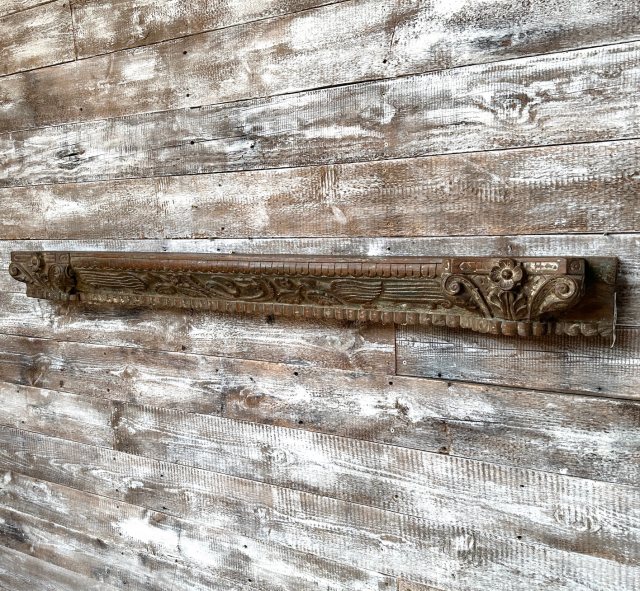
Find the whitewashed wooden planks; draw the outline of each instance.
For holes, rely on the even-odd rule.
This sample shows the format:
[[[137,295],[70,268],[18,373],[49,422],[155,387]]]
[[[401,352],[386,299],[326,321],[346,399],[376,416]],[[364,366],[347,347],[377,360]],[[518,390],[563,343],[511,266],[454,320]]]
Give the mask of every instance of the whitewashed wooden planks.
[[[599,0],[582,0],[584,12],[565,13],[556,1],[531,9],[516,3],[505,11],[505,2],[493,1],[478,12],[471,2],[456,3],[416,0],[399,3],[394,0],[351,0],[288,15],[90,59],[35,72],[25,81],[20,75],[4,84],[6,107],[0,113],[0,129],[7,130],[213,104],[288,93],[367,80],[394,77],[497,60],[556,50],[640,39],[640,26],[633,16],[637,7],[632,0],[623,0],[612,7]],[[486,113],[507,108],[510,118],[533,118],[545,99],[539,93],[529,94],[523,85],[521,90],[511,89],[510,96],[486,101]],[[497,27],[494,9],[502,13]],[[514,28],[510,18],[518,18],[519,26]],[[562,57],[569,68],[572,58]],[[472,19],[476,27],[463,26]],[[606,85],[594,89],[599,95]],[[142,11],[133,18],[144,19]],[[183,12],[177,5],[172,12]],[[382,118],[390,115],[387,107]],[[423,99],[432,103],[434,96]],[[550,95],[554,88],[544,88]],[[444,86],[442,93],[452,92]]]
[[[355,13],[363,16],[351,19],[353,29],[362,27],[367,16],[370,29],[380,29],[389,48],[386,65],[389,72],[410,63],[414,67],[430,60],[441,67],[450,67],[470,59],[488,60],[492,56],[512,56],[615,42],[623,38],[637,38],[638,28],[634,18],[634,3],[627,0],[613,5],[599,0],[581,0],[568,12],[564,1],[539,3],[487,1],[482,3],[412,0],[400,2],[379,0],[374,4],[361,0],[345,2],[346,6],[313,12],[314,26],[305,26],[294,39],[305,38],[312,44],[319,29],[331,35],[334,21]],[[219,2],[214,5],[204,2],[183,3],[178,0],[111,0],[104,2],[72,0],[80,56],[88,56],[161,41],[172,38],[293,12],[337,2],[328,0],[283,0],[266,2],[246,1]],[[280,25],[272,41],[291,42],[292,36],[285,26]],[[364,59],[353,47],[344,44],[349,57]],[[344,39],[336,38],[335,42],[344,43]]]
[[[307,430],[497,463],[637,486],[640,481],[639,402],[579,396],[394,376],[353,375],[349,372],[331,371],[251,361],[227,360],[221,364],[211,359],[212,373],[216,374],[217,405],[165,384],[158,385],[157,403],[176,410],[215,414],[229,418]],[[116,439],[112,418],[119,413],[119,404],[136,399],[131,395],[133,376],[119,389],[108,386],[98,390],[80,379],[74,365],[64,371],[45,369],[39,380],[56,390],[21,385],[28,375],[13,379],[14,383],[0,382],[0,400],[3,424],[53,436],[62,431],[65,438],[78,442],[111,447]],[[138,373],[150,374],[154,369],[147,364],[136,366]],[[65,381],[68,371],[75,375]]]
[[[397,338],[398,374],[495,384],[563,391],[577,391],[616,397],[637,399],[640,374],[637,367],[640,363],[640,333],[637,328],[617,328],[615,345],[611,347],[611,339],[575,337],[547,337],[527,341],[507,340],[479,334],[472,335],[436,328],[426,331],[406,327],[399,330]]]
[[[0,188],[3,214],[0,218],[0,231],[5,239],[154,239],[238,237],[436,236],[469,234],[469,219],[479,234],[632,232],[640,227],[640,210],[636,201],[640,183],[636,165],[640,156],[640,140],[562,146],[313,167],[95,182]]]
[[[210,30],[225,28],[244,23],[301,11],[324,5],[336,3],[343,0],[241,0],[194,1],[172,0],[110,0],[97,2],[93,0],[72,0],[74,19],[79,56],[83,58],[98,54],[107,53],[138,46],[145,46],[169,39],[187,36]]]
[[[42,5],[50,3],[56,0],[3,0],[2,4],[0,7],[0,17],[5,16]]]
[[[260,532],[259,537],[278,545],[287,545],[301,551],[311,546],[320,557],[338,556],[341,561],[346,556],[356,568],[368,564],[379,567],[380,551],[385,553],[384,572],[449,589],[466,589],[472,583],[475,589],[509,590],[514,581],[524,587],[528,580],[549,589],[564,589],[568,580],[575,589],[585,590],[634,589],[639,575],[637,567],[579,553],[543,548],[528,539],[525,532],[511,542],[507,537],[487,538],[486,533],[459,526],[441,528],[417,518],[329,499],[287,489],[261,490],[263,486],[244,480],[234,480],[174,464],[159,463],[140,458],[134,461],[124,454],[3,429],[3,445],[0,449],[2,468],[74,486],[80,483],[85,491],[105,490],[108,496],[149,507],[161,504],[163,512],[171,514],[188,511],[192,519],[205,523],[213,522],[234,531],[238,528]],[[191,502],[182,492],[185,486],[198,493],[198,502]],[[456,517],[436,510],[435,519],[447,521]],[[601,530],[588,533],[581,536],[603,535]],[[528,494],[518,485],[519,496]],[[231,500],[240,493],[241,503]],[[577,480],[579,486],[587,485],[588,481]],[[596,543],[589,549],[603,548]],[[535,485],[530,492],[537,494]]]
[[[0,589],[8,591],[74,591],[116,591],[115,587],[108,586],[103,582],[90,579],[54,565],[48,562],[11,549],[0,545]]]
[[[0,517],[13,529],[10,533],[0,530],[0,539],[9,546],[38,556],[43,554],[55,564],[125,589],[148,590],[203,591],[212,589],[230,591],[239,589],[295,591],[319,586],[324,589],[395,590],[395,582],[390,577],[335,563],[290,549],[286,550],[215,527],[177,519],[168,515],[56,485],[43,483],[14,473],[5,473],[0,489],[10,508],[0,510]]]
[[[391,326],[361,325],[354,323],[311,321],[301,324],[293,320],[265,316],[244,317],[196,312],[180,316],[170,311],[123,310],[117,307],[92,310],[83,308],[62,310],[21,296],[14,298],[7,294],[0,294],[1,305],[6,305],[7,314],[0,321],[0,332],[37,336],[62,341],[90,342],[118,347],[140,347],[157,350],[187,352],[225,357],[245,358],[276,362],[288,362],[300,365],[385,373],[394,372],[394,330]]]
[[[0,16],[0,37],[3,41],[0,45],[0,77],[17,72],[34,69],[75,59],[74,41],[71,20],[71,13],[67,2],[59,0],[30,10],[17,13],[4,17]],[[0,80],[0,103],[4,106],[6,98],[4,93],[2,80]]]
[[[252,424],[221,418],[126,404],[118,406],[111,419],[116,432],[114,448],[126,453],[301,491],[413,516],[423,520],[432,528],[469,528],[497,540],[525,539],[531,543],[610,559],[626,564],[637,564],[638,550],[627,542],[638,534],[638,488],[563,476],[390,446],[277,427]]]
[[[168,0],[73,1],[79,55],[118,52],[0,80],[1,156],[0,291],[0,403],[0,422],[12,426],[0,436],[0,466],[13,473],[0,482],[0,537],[11,546],[65,567],[58,589],[89,589],[107,579],[116,588],[195,590],[396,589],[403,591],[623,591],[639,589],[638,496],[639,413],[637,396],[640,263],[638,259],[638,27],[636,2],[588,0],[530,2],[350,1],[310,10],[321,1],[180,3]],[[197,315],[178,318],[163,312],[78,309],[25,299],[5,270],[10,249],[39,248],[376,254],[612,255],[621,257],[618,347],[580,340],[503,343],[461,332],[399,330],[396,349],[392,330],[360,326]],[[31,581],[15,569],[13,591],[45,585],[35,558],[24,556],[35,571]],[[185,107],[284,93],[296,94],[187,111]],[[0,11],[25,8],[35,0],[5,0]],[[18,128],[61,124],[58,128],[15,132]],[[435,378],[393,376],[396,351],[399,372]],[[304,88],[348,84],[300,94]],[[401,75],[405,79],[352,83]],[[423,77],[414,73],[455,67]],[[558,388],[590,395],[558,394]]]
[[[0,134],[1,165],[0,186],[7,186],[111,179],[127,177],[187,174],[345,162],[579,142],[637,138],[640,134],[636,89],[640,81],[640,43],[623,44],[468,67],[427,74],[194,109],[185,109]],[[6,104],[4,130],[20,128],[24,116],[31,120],[39,108],[31,102]],[[76,111],[82,106],[65,100],[55,112]],[[581,120],[574,115],[588,109],[589,117]]]

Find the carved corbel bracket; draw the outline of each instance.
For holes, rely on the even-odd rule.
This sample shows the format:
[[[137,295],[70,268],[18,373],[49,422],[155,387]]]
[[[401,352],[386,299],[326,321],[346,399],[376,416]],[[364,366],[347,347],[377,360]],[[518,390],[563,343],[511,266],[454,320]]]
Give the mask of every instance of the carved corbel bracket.
[[[469,329],[485,333],[526,336],[556,334],[611,335],[614,319],[614,298],[617,264],[615,258],[541,257],[401,257],[375,258],[300,256],[197,255],[193,254],[31,251],[13,251],[9,272],[14,279],[26,283],[28,296],[66,302],[206,310],[236,313],[269,314],[300,318],[318,318],[356,320],[385,323],[435,325]]]

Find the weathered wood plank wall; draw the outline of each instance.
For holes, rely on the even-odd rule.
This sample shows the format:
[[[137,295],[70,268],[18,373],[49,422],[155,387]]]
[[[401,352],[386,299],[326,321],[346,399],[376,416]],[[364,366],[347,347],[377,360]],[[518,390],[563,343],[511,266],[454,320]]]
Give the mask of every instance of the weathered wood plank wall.
[[[4,0],[0,10],[0,589],[18,591],[98,589],[264,591],[634,591],[640,588],[640,111],[640,21],[637,0],[483,0],[202,0]],[[617,341],[562,338],[515,340],[437,329],[394,328],[342,323],[155,311],[81,308],[28,299],[6,271],[10,251],[19,248],[328,254],[601,255],[620,257]]]

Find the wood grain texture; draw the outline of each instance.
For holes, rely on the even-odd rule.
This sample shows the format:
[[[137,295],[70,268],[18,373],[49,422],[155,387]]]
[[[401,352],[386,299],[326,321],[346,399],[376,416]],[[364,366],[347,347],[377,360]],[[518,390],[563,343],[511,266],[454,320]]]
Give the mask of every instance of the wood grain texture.
[[[382,575],[331,562],[290,549],[285,550],[217,528],[183,520],[118,501],[114,501],[52,484],[46,484],[14,473],[6,475],[0,492],[10,509],[0,509],[5,528],[0,528],[0,538],[11,547],[39,556],[44,554],[51,562],[99,580],[105,580],[121,588],[147,590],[236,589],[295,591],[316,586],[324,589],[395,590],[395,581]]]
[[[636,0],[455,0],[205,0],[71,0],[80,61],[73,62],[73,45],[61,45],[71,12],[65,0],[3,0],[0,24],[9,53],[0,55],[0,587],[12,591],[119,589],[149,591],[635,591],[640,588],[640,378],[639,139],[640,28]],[[620,259],[617,342],[555,338],[523,342],[437,329],[380,330],[366,325],[137,310],[62,306],[26,298],[6,271],[11,249],[361,255],[616,256]],[[52,13],[64,7],[68,20],[46,26],[31,15]]]
[[[442,589],[437,589],[433,587],[407,581],[400,580],[398,583],[398,591],[446,591]]]
[[[83,57],[112,52],[134,47],[152,44],[171,39],[287,14],[335,3],[341,0],[272,0],[268,2],[257,0],[224,0],[189,2],[181,0],[112,0],[97,2],[93,0],[72,0],[74,20],[79,56]]]
[[[12,186],[111,179],[128,177],[157,176],[299,166],[581,142],[639,138],[640,120],[635,94],[640,78],[640,43],[623,44],[468,67],[439,72],[206,107],[175,110],[0,134],[1,165],[0,186]],[[18,76],[4,79],[5,107],[0,128],[6,131],[43,123],[36,101],[8,98],[25,86]],[[80,108],[92,110],[66,97],[58,106],[51,90],[45,104],[59,114],[72,111],[75,120]],[[575,118],[575,113],[588,110],[589,118]],[[90,105],[109,105],[93,96]],[[128,101],[117,99],[118,106]]]
[[[53,337],[60,340],[93,343],[118,347],[140,347],[157,350],[185,352],[223,357],[245,358],[276,362],[287,362],[305,366],[327,367],[381,373],[393,372],[395,366],[394,355],[394,327],[342,322],[309,321],[303,324],[289,319],[270,317],[245,317],[197,312],[186,314],[176,314],[170,311],[132,310],[125,314],[118,308],[83,308],[37,307],[22,296],[9,308],[14,314],[1,316],[0,325],[5,332],[41,336],[48,340]],[[8,296],[1,294],[0,298],[5,302]]]
[[[2,42],[0,49],[0,76],[60,63],[75,59],[74,41],[68,2],[61,0],[37,7],[32,10],[16,13],[10,16],[0,17],[0,35]]]
[[[9,548],[5,546],[0,546],[0,589],[8,591],[113,591],[117,589],[100,581],[93,580],[68,570],[56,566],[48,562]]]
[[[55,437],[61,434],[68,440],[105,447],[113,447],[114,437],[112,418],[118,409],[118,395],[114,393],[113,399],[108,400],[33,387],[18,386],[0,381],[0,406],[2,410],[0,421],[3,424]]]
[[[298,13],[90,59],[35,72],[26,83],[19,75],[5,86],[5,108],[0,113],[0,130],[8,131],[25,128],[222,103],[283,94],[374,79],[389,78],[526,55],[527,47],[535,53],[568,47],[634,40],[640,37],[634,0],[621,1],[613,7],[603,0],[583,0],[584,12],[565,13],[556,1],[532,10],[531,5],[495,0],[478,13],[472,2],[452,3],[417,0],[399,3],[394,0],[352,0]],[[537,110],[545,121],[544,101],[557,89],[543,88],[528,91],[525,73],[518,89],[501,87],[500,96],[484,105],[483,114],[505,109],[508,118],[534,118]],[[600,99],[612,82],[606,71],[607,87],[587,73],[581,84],[600,86],[593,92]],[[384,119],[404,106],[377,107],[375,103],[365,105],[374,111],[374,119]],[[397,93],[397,86],[381,86],[372,100]],[[549,63],[558,59],[543,59],[539,74],[549,77]],[[520,32],[513,29],[510,17],[520,18]],[[478,29],[461,26],[464,21],[474,20]],[[558,77],[554,63],[552,76],[563,86],[562,74]],[[453,92],[446,83],[440,93]],[[572,60],[563,56],[562,60],[570,68]],[[424,98],[431,103],[439,93]],[[491,71],[486,66],[477,73]],[[536,33],[518,34],[537,29]]]
[[[491,537],[514,539],[518,534],[535,543],[634,564],[637,558],[634,547],[628,543],[628,535],[635,536],[635,504],[638,500],[636,488],[488,464],[470,460],[296,430],[244,423],[228,419],[133,405],[121,405],[111,421],[116,431],[115,448],[127,453],[243,478],[415,516],[428,521],[431,527],[458,526],[482,531]],[[583,517],[560,514],[562,506],[576,508],[588,497],[591,505]],[[587,514],[592,521],[585,525]],[[436,518],[434,511],[443,513]]]
[[[486,61],[492,58],[554,51],[588,45],[600,45],[638,37],[639,30],[634,17],[635,4],[627,0],[613,5],[599,0],[585,0],[575,3],[573,11],[567,11],[563,1],[539,3],[489,1],[479,6],[469,1],[454,3],[439,0],[428,2],[423,0],[368,2],[360,0],[343,3],[345,7],[337,7],[316,11],[305,17],[314,23],[291,26],[279,19],[270,24],[272,44],[280,43],[279,58],[287,50],[298,55],[307,49],[300,41],[305,39],[311,47],[317,48],[320,29],[326,38],[340,44],[336,49],[336,58],[346,60],[341,49],[351,58],[374,61],[378,51],[369,56],[358,54],[356,45],[344,43],[357,31],[361,36],[367,30],[370,38],[387,46],[386,61],[378,60],[378,72],[392,72],[400,68],[448,68],[474,59]],[[72,0],[80,55],[87,56],[147,44],[258,19],[304,10],[333,2],[316,0],[283,0],[268,3],[248,2],[183,3],[176,0],[162,2],[123,0],[96,3],[89,0]],[[348,36],[338,37],[344,19],[352,24]],[[359,36],[358,40],[365,43],[369,40]],[[233,36],[243,35],[237,28]],[[255,71],[268,70],[267,65]]]
[[[428,157],[423,158],[262,171],[247,171],[226,173],[5,188],[0,189],[0,200],[4,203],[0,219],[0,231],[4,239],[153,239],[269,237],[432,236],[468,234],[470,217],[478,234],[498,235],[524,233],[593,233],[632,232],[640,228],[640,210],[636,204],[640,181],[636,166],[640,156],[640,140],[623,141]]]
[[[640,351],[640,334],[637,328],[618,328],[614,347],[610,346],[612,340],[596,338],[587,342],[584,338],[544,337],[535,341],[520,342],[495,339],[488,335],[470,335],[439,329],[425,331],[402,326],[397,335],[398,374],[516,386],[520,387],[600,394],[615,397],[638,399]]]
[[[0,6],[0,17],[2,17],[25,10],[39,6],[51,3],[58,0],[4,0]]]
[[[24,293],[24,287],[7,273],[11,250],[97,250],[156,252],[176,252],[258,254],[298,254],[348,256],[384,256],[388,255],[409,256],[441,256],[445,253],[455,256],[472,256],[476,255],[510,257],[539,256],[611,256],[620,259],[617,290],[618,320],[619,325],[640,326],[640,233],[624,234],[578,235],[559,234],[551,235],[490,236],[386,238],[307,238],[297,239],[281,238],[267,239],[123,240],[98,240],[76,241],[52,240],[0,241],[0,291]]]
[[[174,514],[189,511],[193,521],[212,523],[229,531],[250,530],[260,539],[302,551],[311,546],[320,557],[338,556],[342,562],[346,555],[356,568],[375,565],[373,570],[380,568],[380,551],[385,555],[383,572],[448,589],[495,589],[506,591],[515,583],[523,586],[532,580],[543,589],[565,589],[568,580],[574,589],[597,591],[633,590],[640,575],[635,564],[540,546],[523,532],[520,538],[496,537],[460,525],[438,526],[418,518],[311,495],[289,489],[266,489],[260,484],[142,458],[134,461],[124,454],[2,428],[1,465],[3,469],[75,488],[80,483],[86,492],[102,490],[115,499],[151,507],[161,504],[163,513]],[[436,509],[433,518],[448,524],[455,516]],[[553,522],[575,521],[576,517],[559,510]],[[529,490],[533,495],[546,494],[534,486]],[[518,488],[517,497],[527,496],[527,489]],[[197,492],[198,502],[185,492]]]
[[[52,340],[0,335],[0,379],[18,384],[90,394],[99,398],[108,399],[115,397],[120,400],[171,407],[177,406],[185,410],[218,413],[222,404],[222,390],[228,374],[233,372],[234,361],[225,357],[214,357],[197,354],[158,352],[118,345],[110,347],[71,342],[61,343]],[[299,373],[305,365],[311,363],[308,359],[290,369]],[[285,347],[274,339],[270,347]],[[286,356],[276,357],[277,351],[273,356],[280,362],[286,361]],[[383,368],[378,366],[376,371],[381,372]]]
[[[640,483],[640,408],[636,402],[542,392],[394,376],[355,375],[351,372],[331,371],[250,361],[232,360],[215,367],[218,407],[208,398],[196,399],[182,389],[160,385],[158,398],[167,408],[219,415],[233,419],[307,430],[496,463],[636,486]],[[113,447],[115,439],[113,417],[119,413],[119,403],[134,399],[131,376],[121,388],[112,388],[113,383],[97,391],[74,376],[67,382],[61,369],[46,369],[38,380],[55,387],[55,391],[21,384],[25,378],[13,383],[0,382],[0,402],[3,424],[53,436],[63,432],[65,438],[82,443]],[[149,365],[137,367],[128,373],[150,375]],[[38,362],[42,368],[52,359],[40,357]]]

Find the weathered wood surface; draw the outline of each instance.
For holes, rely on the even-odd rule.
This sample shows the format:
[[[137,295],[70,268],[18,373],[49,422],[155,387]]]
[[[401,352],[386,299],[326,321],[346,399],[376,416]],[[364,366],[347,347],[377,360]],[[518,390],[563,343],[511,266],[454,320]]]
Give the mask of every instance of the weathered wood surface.
[[[116,448],[127,453],[301,491],[413,516],[424,520],[431,528],[460,527],[482,532],[492,538],[511,540],[520,535],[529,542],[633,564],[637,561],[637,548],[628,544],[629,536],[637,536],[637,488],[491,464],[448,456],[288,429],[244,423],[228,419],[122,404],[112,418],[116,434]]]
[[[125,314],[118,308],[52,308],[43,302],[34,304],[21,295],[15,297],[0,293],[0,300],[7,305],[7,314],[0,317],[0,332],[39,336],[67,341],[85,342],[121,347],[141,347],[154,350],[177,351],[231,358],[246,358],[266,361],[295,363],[299,365],[384,373],[394,372],[394,327],[342,322],[308,321],[302,324],[294,320],[272,317],[245,317],[197,312],[186,314],[176,314],[170,311],[132,310]]]
[[[1,165],[0,186],[9,186],[213,172],[286,167],[556,144],[638,138],[640,131],[636,90],[640,81],[640,43],[628,43],[551,55],[511,60],[494,64],[463,67],[446,71],[206,107],[174,110],[0,134]],[[36,102],[13,102],[8,97],[0,125],[5,131],[46,123]],[[79,109],[109,108],[108,115],[114,117],[127,100],[117,99],[117,104],[97,99],[94,92],[84,108],[65,93],[63,104],[57,105],[52,90],[46,97],[46,107],[78,120]],[[17,76],[2,81],[7,97],[22,85]],[[577,118],[576,113],[589,111],[589,117]]]
[[[239,1],[227,0],[212,2],[205,1],[187,2],[183,0],[113,0],[97,2],[93,0],[72,0],[74,20],[79,57],[84,57],[152,44],[171,39],[287,14],[298,12],[345,0],[301,0]]]
[[[165,590],[234,590],[238,589],[292,591],[311,588],[328,589],[351,589],[365,591],[395,591],[396,583],[391,577],[325,560],[320,557],[243,536],[229,530],[193,521],[187,521],[120,501],[115,501],[53,484],[46,484],[10,471],[0,486],[0,492],[10,509],[0,512],[5,518],[10,531],[0,529],[0,539],[12,547],[38,555],[45,554],[53,562],[86,575],[103,578],[122,588]],[[73,556],[67,556],[70,545],[75,550]],[[112,568],[103,576],[110,559]],[[233,515],[224,515],[221,519],[230,520]]]
[[[0,6],[0,18],[15,13],[42,5],[48,4],[57,0],[4,0]]]
[[[399,580],[398,583],[398,591],[445,591],[442,589],[436,589],[435,587],[424,585],[417,583],[407,581]]]
[[[640,211],[638,207],[640,140],[623,141],[428,157],[424,158],[209,175],[195,175],[5,188],[0,189],[3,213],[0,219],[0,232],[4,239],[146,239],[271,237],[404,236],[468,235],[470,218],[478,235],[497,235],[527,233],[591,233],[634,232],[640,227]]]
[[[9,548],[5,546],[0,546],[0,589],[8,591],[113,591],[117,589],[100,581],[93,580],[68,570],[56,566],[48,562]],[[0,529],[4,529],[1,524]]]
[[[56,36],[17,46],[0,69],[0,337],[0,543],[22,551],[0,548],[0,588],[23,589],[258,590],[308,589],[374,591],[403,591],[636,591],[640,586],[640,413],[637,393],[640,315],[638,180],[640,28],[636,1],[572,0],[525,1],[303,0],[191,2],[136,0],[73,0],[80,62],[41,67],[62,59]],[[11,249],[49,249],[393,255],[618,256],[620,260],[617,345],[579,340],[515,343],[459,332],[401,330],[376,332],[366,326],[329,323],[290,324],[278,319],[70,308],[27,299],[5,271]],[[6,43],[22,35],[20,25],[67,2],[3,0],[0,13]],[[38,48],[40,63],[23,57]]]
[[[470,2],[460,4],[386,0],[352,0],[277,18],[265,20],[41,70],[29,75],[28,82],[19,74],[3,86],[5,107],[0,113],[0,130],[11,130],[229,102],[374,79],[389,78],[525,55],[551,49],[599,44],[598,40],[629,41],[640,38],[634,0],[621,1],[615,8],[600,0],[585,3],[584,20],[545,5],[532,11],[515,2],[513,12],[520,12],[522,35],[515,31],[508,16],[502,16],[497,30],[494,9],[504,8],[505,3],[493,1],[479,15]],[[373,120],[385,124],[395,111],[408,109],[415,116],[417,102],[433,103],[435,97],[455,91],[455,103],[465,94],[475,94],[476,118],[503,110],[502,119],[534,123],[538,115],[548,127],[546,102],[553,92],[564,85],[563,101],[578,88],[588,86],[591,113],[595,113],[594,94],[603,104],[614,99],[612,73],[622,57],[626,67],[633,68],[627,57],[595,50],[587,58],[571,56],[535,58],[522,69],[514,63],[508,66],[521,76],[506,80],[504,68],[488,66],[459,74],[453,69],[444,79],[451,77],[452,86],[439,76],[425,78],[404,92],[402,84],[377,85],[374,97],[419,92],[434,84],[441,87],[434,93],[427,92],[423,99],[415,97],[411,105],[390,103],[377,108],[372,100],[361,106],[372,111]],[[582,82],[568,81],[558,69],[558,60],[567,68],[587,68]],[[477,29],[460,26],[465,19],[475,21]],[[439,119],[452,106],[437,105]],[[552,74],[556,88],[551,90],[545,82]],[[469,87],[460,87],[459,78],[469,78]],[[538,77],[538,89],[525,88]],[[479,90],[479,78],[488,86]],[[357,117],[347,125],[357,126]],[[572,23],[567,34],[564,23]],[[496,93],[492,99],[481,94]],[[474,126],[466,117],[463,124]]]
[[[118,240],[96,240],[76,241],[52,240],[0,241],[0,291],[24,293],[24,288],[7,273],[11,250],[92,250],[220,253],[251,254],[327,254],[339,256],[384,256],[388,255],[407,256],[441,256],[444,252],[456,256],[471,256],[476,255],[516,257],[529,256],[611,256],[619,258],[617,305],[619,325],[640,326],[640,233],[623,234],[581,235],[558,234],[554,235],[484,236],[389,238],[310,238],[294,239],[284,238],[272,239]]]
[[[266,40],[285,46],[279,51],[305,52],[305,42],[316,48],[320,29],[337,44],[335,58],[344,60],[343,49],[351,59],[372,59],[357,52],[358,44],[347,45],[336,33],[344,25],[340,21],[347,20],[360,35],[366,33],[387,47],[387,53],[374,52],[375,57],[386,56],[387,62],[380,61],[377,71],[380,75],[407,67],[437,69],[451,67],[473,60],[487,61],[492,59],[553,51],[638,38],[639,30],[635,13],[636,5],[629,0],[613,4],[598,0],[583,0],[571,11],[567,11],[565,2],[557,0],[543,3],[507,2],[495,0],[478,5],[471,1],[458,2],[413,0],[400,2],[388,0],[371,2],[359,0],[305,15],[303,22],[272,20]],[[202,2],[183,3],[178,0],[155,2],[151,0],[112,0],[105,2],[73,0],[74,15],[80,56],[88,56],[161,41],[168,39],[333,3],[328,0],[281,0],[277,2],[225,2],[214,5]],[[268,65],[253,70],[268,70]],[[358,42],[368,42],[359,35]]]
[[[112,420],[118,406],[119,397],[117,393],[109,400],[34,387],[20,386],[0,381],[0,406],[1,410],[0,423],[55,437],[64,434],[64,438],[73,441],[105,447],[112,447],[114,443]]]
[[[577,397],[560,394],[394,376],[355,375],[349,372],[331,371],[237,360],[228,360],[211,372],[216,374],[217,406],[208,399],[197,399],[181,390],[160,384],[158,397],[167,407],[183,411],[216,414],[229,418],[307,430],[496,463],[636,486],[640,483],[640,410],[637,402],[591,397]],[[0,381],[0,423],[52,436],[62,432],[66,439],[112,448],[115,440],[113,417],[119,413],[119,403],[133,400],[129,377],[124,387],[93,392],[80,381],[55,380],[46,369],[42,377],[54,390]],[[137,367],[138,372],[150,372],[148,367]]]
[[[120,453],[3,429],[0,466],[5,469],[73,487],[79,483],[86,492],[101,490],[116,499],[152,507],[161,504],[163,513],[173,514],[188,511],[192,521],[214,524],[229,531],[249,530],[273,544],[294,547],[301,551],[311,546],[315,554],[329,559],[336,555],[341,562],[346,555],[356,568],[365,568],[368,563],[375,570],[380,568],[380,551],[384,552],[383,572],[448,589],[498,589],[505,590],[534,582],[544,589],[566,589],[567,581],[571,581],[572,589],[593,590],[635,589],[640,573],[634,562],[615,562],[609,551],[596,543],[582,549],[607,554],[607,558],[552,548],[530,541],[525,533],[510,539],[504,533],[496,538],[479,531],[458,525],[444,527],[409,516],[311,495],[285,488],[269,491],[259,484],[225,477],[177,465],[141,459],[132,462],[130,457]],[[582,538],[591,535],[602,536],[607,528],[601,521],[597,532],[586,533],[573,509],[558,507],[553,522],[571,522],[570,527],[580,529]],[[432,515],[446,523],[456,520],[456,516],[436,509]],[[192,495],[184,495],[187,489],[198,493],[198,503]],[[525,489],[518,487],[517,497],[528,496]],[[589,513],[590,524],[596,523],[596,514]],[[590,481],[576,480],[580,486]],[[241,503],[233,499],[240,493]],[[604,510],[610,514],[613,505]],[[617,497],[615,503],[626,502]],[[536,486],[529,489],[536,495]]]
[[[81,359],[94,357],[97,349],[89,348],[83,351],[82,341],[110,346],[98,352],[114,363],[124,363],[127,355],[136,364],[155,356],[140,349],[186,352],[193,355],[183,371],[195,371],[203,354],[217,358],[234,357],[382,373],[392,373],[394,369],[393,328],[374,325],[304,322],[288,320],[237,317],[233,315],[204,313],[177,315],[171,311],[133,310],[127,315],[119,308],[88,307],[35,302],[17,295],[11,299],[27,313],[0,321],[0,328],[4,333],[44,335],[43,339],[0,335],[5,352],[20,351],[25,357],[14,366],[27,370],[34,362],[33,355],[67,356],[72,354]],[[638,400],[639,328],[617,327],[615,347],[610,338],[546,337],[535,340],[517,340],[434,327],[422,329],[400,327],[397,337],[395,363],[400,374],[528,387],[534,384],[540,389],[583,392]],[[149,361],[162,377],[162,364],[171,360],[158,355],[158,362]],[[545,360],[545,372],[539,375],[534,361]],[[308,329],[315,329],[317,339],[313,343],[306,335]],[[126,352],[119,353],[116,347],[127,347]],[[189,383],[189,373],[179,374]],[[27,385],[46,385],[26,381]],[[41,370],[32,369],[33,377]]]
[[[471,335],[435,328],[428,331],[418,328],[402,327],[397,334],[398,374],[446,379],[564,391],[578,391],[617,397],[637,399],[640,376],[640,334],[637,328],[617,328],[615,345],[611,347],[611,340],[598,338],[588,341],[580,336],[571,341],[564,337],[546,337],[519,342],[493,338],[489,335]]]
[[[0,18],[0,37],[3,41],[0,45],[0,77],[17,72],[34,69],[75,59],[74,41],[71,20],[71,15],[68,2],[60,0],[27,11],[21,12]],[[2,81],[0,81],[0,104],[4,107],[5,96]]]

